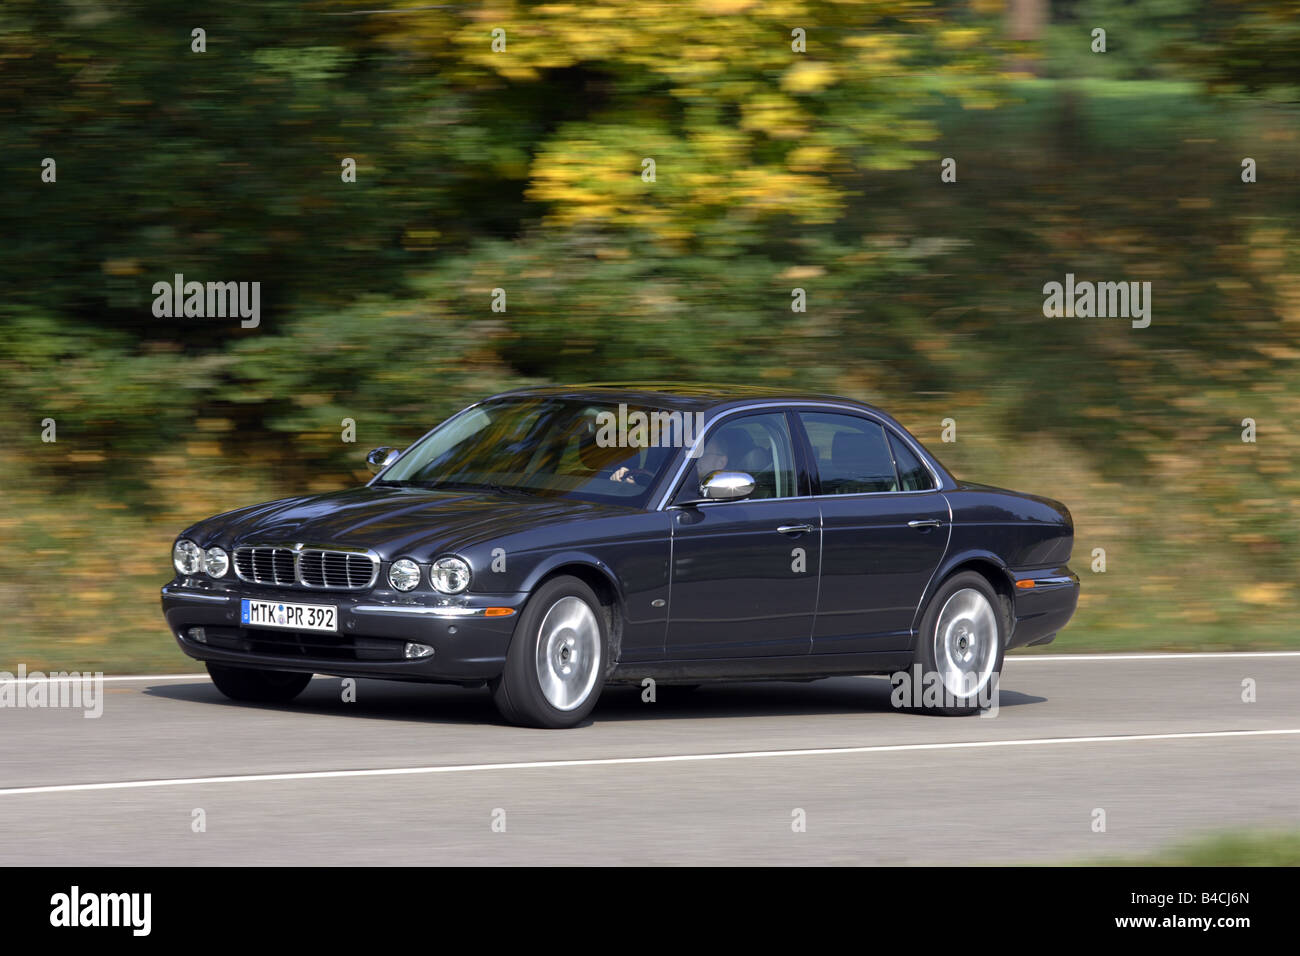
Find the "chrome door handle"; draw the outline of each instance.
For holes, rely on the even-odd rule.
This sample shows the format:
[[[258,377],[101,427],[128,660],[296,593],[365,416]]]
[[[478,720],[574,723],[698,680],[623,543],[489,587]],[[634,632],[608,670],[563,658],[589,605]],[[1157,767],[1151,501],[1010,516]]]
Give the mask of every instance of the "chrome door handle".
[[[908,521],[909,528],[918,528],[941,527],[943,523],[940,519],[919,519]]]
[[[813,531],[813,526],[806,524],[801,525],[785,525],[779,526],[776,530],[780,533],[788,535],[800,534]]]

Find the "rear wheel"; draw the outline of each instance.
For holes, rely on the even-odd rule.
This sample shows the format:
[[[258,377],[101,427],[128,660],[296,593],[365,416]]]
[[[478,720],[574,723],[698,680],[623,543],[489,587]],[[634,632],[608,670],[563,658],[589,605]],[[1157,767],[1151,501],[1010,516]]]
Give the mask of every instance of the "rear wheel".
[[[526,604],[509,649],[503,673],[492,684],[493,699],[504,718],[514,724],[545,728],[569,728],[587,719],[604,685],[608,626],[602,604],[589,586],[575,577],[557,577],[543,584]]]
[[[940,706],[927,705],[921,709],[949,716],[961,716],[976,713],[987,703],[998,678],[1003,661],[1006,630],[1001,601],[987,579],[974,571],[955,574],[942,584],[927,606],[918,636],[914,654],[913,680],[919,664],[923,682],[936,682],[943,699]]]
[[[233,700],[266,703],[285,703],[297,697],[309,684],[313,675],[309,673],[283,672],[231,666],[207,661],[206,666],[213,683],[224,695]]]

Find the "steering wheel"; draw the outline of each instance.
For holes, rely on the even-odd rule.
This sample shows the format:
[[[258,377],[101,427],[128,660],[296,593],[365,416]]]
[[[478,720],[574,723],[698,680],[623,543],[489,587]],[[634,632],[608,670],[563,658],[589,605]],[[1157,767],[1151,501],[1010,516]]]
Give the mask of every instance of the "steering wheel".
[[[653,478],[653,473],[644,469],[621,466],[616,469],[611,469],[607,475],[602,472],[603,476],[612,482],[632,484],[641,487],[646,487]],[[621,474],[621,477],[614,477]]]

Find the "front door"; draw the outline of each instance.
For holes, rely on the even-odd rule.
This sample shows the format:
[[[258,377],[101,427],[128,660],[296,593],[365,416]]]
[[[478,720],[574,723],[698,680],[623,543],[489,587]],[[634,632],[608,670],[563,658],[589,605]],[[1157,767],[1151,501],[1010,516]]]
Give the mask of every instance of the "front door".
[[[810,650],[821,562],[821,538],[817,504],[801,488],[789,423],[784,411],[737,415],[718,422],[704,439],[704,451],[674,496],[669,626],[665,657],[669,660],[700,660],[807,655]],[[755,480],[755,492],[744,500],[685,505],[680,503],[699,497],[699,481],[718,470],[748,472]]]

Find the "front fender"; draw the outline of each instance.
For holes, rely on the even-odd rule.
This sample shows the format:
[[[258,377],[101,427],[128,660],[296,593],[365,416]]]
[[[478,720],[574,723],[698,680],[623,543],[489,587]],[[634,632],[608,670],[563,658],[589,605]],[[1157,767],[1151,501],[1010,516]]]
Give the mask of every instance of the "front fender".
[[[608,581],[620,604],[625,603],[626,597],[622,584],[615,572],[607,563],[589,552],[581,550],[566,550],[552,553],[541,559],[527,574],[523,580],[522,590],[532,592],[542,580],[561,567],[576,565],[590,568],[598,572]]]

